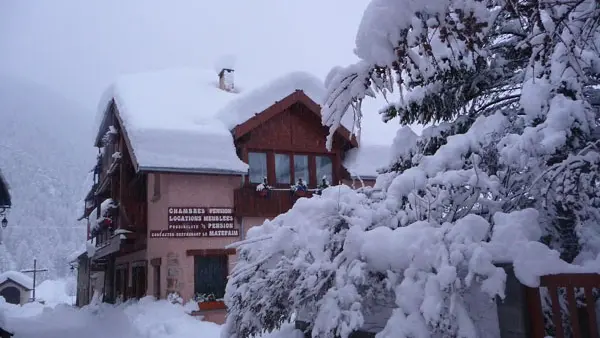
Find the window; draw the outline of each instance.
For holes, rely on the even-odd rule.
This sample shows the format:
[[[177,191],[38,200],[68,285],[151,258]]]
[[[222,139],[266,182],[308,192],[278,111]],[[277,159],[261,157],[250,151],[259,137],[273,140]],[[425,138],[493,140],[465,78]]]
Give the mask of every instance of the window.
[[[146,294],[146,277],[147,279],[146,270],[146,266],[145,261],[140,261],[132,263],[132,292],[131,296],[138,299],[143,298]]]
[[[332,175],[333,171],[332,161],[329,156],[316,156],[316,166],[317,184],[321,184],[323,177],[325,177],[330,184],[334,184]]]
[[[248,155],[249,175],[249,179],[251,183],[262,183],[265,176],[267,176],[267,158],[266,153],[253,152],[249,152]]]
[[[295,183],[301,178],[307,185],[308,183],[310,178],[309,177],[309,171],[308,156],[306,155],[294,155],[294,183]]]
[[[228,273],[228,255],[215,255],[213,256],[195,256],[194,260],[195,270],[195,282],[194,289],[196,295],[201,295],[208,296],[212,294],[217,301],[224,297]]]
[[[280,187],[291,184],[296,184],[300,178],[305,184],[311,187],[321,186],[323,177],[325,176],[330,185],[334,184],[335,174],[333,154],[326,154],[286,153],[274,151],[252,151],[248,153],[249,175],[248,184],[256,184],[263,183],[264,178],[268,176],[268,183],[272,185],[277,185]]]
[[[290,184],[291,179],[290,164],[290,159],[289,155],[285,154],[275,154],[275,169],[276,183],[286,184]]]

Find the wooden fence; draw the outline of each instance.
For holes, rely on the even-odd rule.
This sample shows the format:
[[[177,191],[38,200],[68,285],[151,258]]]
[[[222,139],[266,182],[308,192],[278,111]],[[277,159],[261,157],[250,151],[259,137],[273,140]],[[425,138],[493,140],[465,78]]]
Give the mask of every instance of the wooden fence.
[[[555,338],[565,338],[569,337],[576,338],[600,337],[598,331],[598,319],[596,313],[596,293],[600,287],[600,274],[560,274],[543,276],[540,282],[540,288],[525,288],[526,299],[529,316],[530,336],[534,338],[543,338],[547,336],[545,330],[546,326],[555,328],[551,333]],[[549,315],[544,315],[544,295],[541,288],[545,288],[550,299],[551,309]]]

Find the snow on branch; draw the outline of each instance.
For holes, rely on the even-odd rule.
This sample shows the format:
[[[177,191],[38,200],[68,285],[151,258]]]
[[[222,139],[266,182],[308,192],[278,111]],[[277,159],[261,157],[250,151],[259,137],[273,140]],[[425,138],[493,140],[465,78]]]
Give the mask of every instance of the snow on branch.
[[[313,337],[347,336],[351,331],[361,328],[383,299],[394,304],[381,335],[393,337],[426,337],[435,334],[452,337],[475,337],[477,332],[463,298],[468,289],[476,286],[491,297],[504,295],[505,273],[494,263],[511,262],[521,283],[537,287],[540,276],[565,272],[600,272],[600,153],[598,146],[600,112],[589,94],[600,76],[600,10],[594,0],[571,1],[555,0],[551,6],[532,6],[526,2],[442,0],[427,1],[397,0],[372,0],[364,15],[357,37],[356,53],[361,61],[344,68],[335,67],[326,78],[327,96],[323,104],[323,123],[331,128],[329,140],[346,113],[353,112],[356,124],[362,119],[361,102],[366,96],[382,95],[399,89],[400,99],[381,109],[386,122],[396,118],[403,124],[430,124],[420,136],[401,128],[392,148],[393,162],[373,187],[355,191],[345,186],[323,189],[322,196],[299,200],[289,212],[250,230],[246,241],[238,244],[239,260],[229,280],[225,301],[230,312],[222,334],[224,338],[255,336],[279,327],[299,311],[310,325]]]

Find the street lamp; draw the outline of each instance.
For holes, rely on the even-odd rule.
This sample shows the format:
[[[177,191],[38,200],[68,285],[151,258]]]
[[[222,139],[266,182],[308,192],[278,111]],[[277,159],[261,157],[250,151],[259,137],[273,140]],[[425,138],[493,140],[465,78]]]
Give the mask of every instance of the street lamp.
[[[8,222],[6,218],[7,217],[4,217],[1,222],[1,224],[2,228],[6,228],[8,224]]]

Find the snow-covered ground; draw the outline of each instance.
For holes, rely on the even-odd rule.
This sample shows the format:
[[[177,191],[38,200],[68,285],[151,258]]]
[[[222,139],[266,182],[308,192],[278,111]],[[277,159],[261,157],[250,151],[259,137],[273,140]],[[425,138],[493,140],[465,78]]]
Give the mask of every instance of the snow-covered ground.
[[[164,300],[156,301],[151,297],[147,297],[137,302],[132,302],[115,306],[105,304],[90,306],[81,309],[71,306],[73,299],[68,295],[69,285],[69,280],[48,280],[40,284],[37,289],[40,298],[45,300],[47,304],[32,303],[21,306],[9,305],[0,296],[0,309],[3,315],[3,327],[14,333],[16,338],[103,338],[107,337],[118,338],[216,338],[220,336],[221,326],[191,316],[186,313],[185,307],[172,304]],[[289,326],[279,332],[262,337],[264,338],[301,338],[301,334]]]

